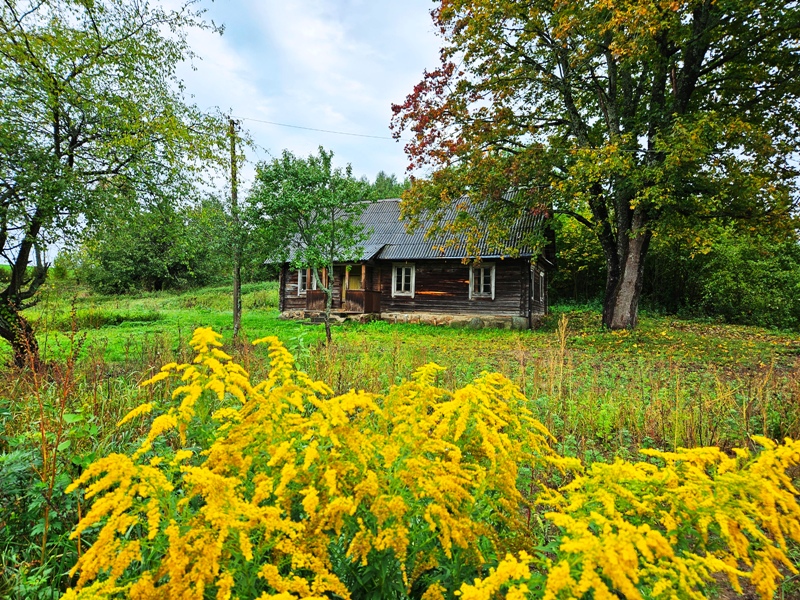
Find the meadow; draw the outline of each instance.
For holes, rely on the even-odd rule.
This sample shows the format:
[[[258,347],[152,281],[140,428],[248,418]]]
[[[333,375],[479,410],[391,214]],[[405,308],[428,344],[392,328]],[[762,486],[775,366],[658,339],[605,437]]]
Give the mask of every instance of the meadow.
[[[0,596],[12,598],[56,598],[70,581],[66,573],[88,545],[67,538],[87,508],[64,489],[95,460],[114,452],[132,452],[149,428],[145,421],[123,429],[115,426],[129,411],[145,402],[166,401],[171,390],[163,385],[140,387],[166,364],[188,362],[194,354],[189,342],[196,327],[210,327],[222,334],[223,346],[255,381],[268,378],[271,363],[266,351],[245,341],[276,335],[311,378],[327,382],[337,395],[360,389],[379,395],[409,379],[416,370],[431,361],[445,368],[434,375],[436,385],[452,390],[462,388],[485,372],[499,372],[519,387],[532,414],[555,436],[554,452],[592,464],[612,463],[616,459],[639,460],[642,448],[665,451],[715,445],[727,453],[735,447],[756,449],[752,435],[773,439],[800,438],[800,337],[794,333],[644,314],[636,331],[610,332],[601,329],[599,311],[588,307],[555,306],[541,328],[533,331],[469,330],[380,322],[336,325],[331,346],[325,346],[322,327],[278,319],[276,283],[244,285],[241,340],[231,341],[230,290],[225,288],[107,297],[94,296],[76,284],[56,281],[47,285],[37,306],[28,313],[38,332],[48,372],[30,375],[4,366],[0,395],[0,551],[1,555]],[[797,592],[791,575],[783,583],[782,593]],[[1,347],[0,360],[7,362],[8,348]]]

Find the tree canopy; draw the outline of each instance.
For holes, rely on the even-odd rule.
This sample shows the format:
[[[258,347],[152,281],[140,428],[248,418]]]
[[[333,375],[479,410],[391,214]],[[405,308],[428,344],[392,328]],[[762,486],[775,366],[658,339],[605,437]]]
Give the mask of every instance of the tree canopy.
[[[175,70],[178,63],[193,56],[184,35],[189,27],[207,27],[192,0],[183,3],[173,10],[146,3],[111,0],[80,1],[74,0],[6,0],[0,7],[0,247],[12,273],[10,283],[0,293],[0,336],[13,343],[16,363],[23,363],[27,352],[35,356],[35,342],[29,325],[19,313],[34,296],[47,271],[41,255],[48,243],[77,231],[122,203],[174,194],[191,174],[191,169],[210,156],[215,122],[186,103]]]
[[[399,198],[404,191],[410,187],[410,182],[407,178],[403,181],[399,181],[394,173],[388,174],[382,170],[377,173],[374,183],[370,184],[365,180],[369,188],[367,195],[372,200]]]
[[[442,64],[423,78],[403,104],[394,106],[396,134],[410,128],[414,136],[406,147],[413,168],[428,168],[431,177],[415,180],[406,197],[406,214],[412,218],[426,211],[439,211],[466,192],[484,201],[484,220],[492,230],[502,230],[514,214],[543,207],[570,215],[591,230],[602,246],[607,270],[603,322],[610,328],[635,327],[645,258],[652,235],[700,235],[710,220],[747,219],[768,230],[791,227],[797,196],[797,159],[800,146],[800,9],[797,2],[778,0],[631,0],[517,1],[442,0],[432,14],[443,40]]]
[[[367,184],[354,178],[349,164],[345,169],[332,167],[333,153],[320,147],[317,154],[301,159],[285,149],[279,158],[257,165],[256,179],[248,201],[246,220],[269,250],[271,262],[291,262],[295,268],[311,270],[317,288],[326,294],[326,336],[330,343],[330,316],[333,294],[333,263],[358,260],[362,252],[362,244],[366,237],[363,226],[357,221],[365,206],[365,198],[369,192]],[[324,268],[328,276],[321,276]]]
[[[131,211],[114,211],[97,227],[84,237],[78,251],[69,257],[76,263],[78,278],[100,293],[118,294],[141,290],[156,290],[175,289],[208,284],[220,278],[229,265],[228,252],[225,242],[225,227],[229,219],[221,203],[213,197],[191,206],[177,206],[169,199],[150,205],[135,206]]]

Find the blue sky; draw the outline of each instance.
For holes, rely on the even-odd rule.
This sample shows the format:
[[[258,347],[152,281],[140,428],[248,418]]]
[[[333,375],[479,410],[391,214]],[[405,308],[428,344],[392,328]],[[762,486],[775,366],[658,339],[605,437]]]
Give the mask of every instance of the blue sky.
[[[423,69],[437,67],[439,43],[428,12],[436,5],[430,0],[283,0],[205,0],[208,18],[225,27],[223,35],[197,31],[190,33],[189,42],[199,58],[179,71],[193,100],[202,110],[216,107],[243,119],[242,123],[259,147],[247,157],[253,162],[276,156],[285,148],[301,156],[314,152],[320,144],[334,152],[336,165],[351,164],[356,175],[372,178],[381,170],[403,177],[407,163],[401,144],[393,140],[346,136],[271,125],[262,121],[375,136],[390,136],[391,103],[400,103],[422,77]],[[252,167],[245,170],[245,179],[252,175]]]

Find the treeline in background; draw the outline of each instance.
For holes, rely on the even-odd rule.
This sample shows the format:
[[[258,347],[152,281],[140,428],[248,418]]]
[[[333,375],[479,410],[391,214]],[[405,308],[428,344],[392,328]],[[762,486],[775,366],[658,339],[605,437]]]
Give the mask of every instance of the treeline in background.
[[[743,228],[716,222],[697,229],[689,237],[666,231],[654,237],[646,260],[642,304],[643,310],[692,318],[707,318],[721,322],[787,329],[800,329],[800,245],[797,234],[771,234],[763,227]],[[57,279],[73,278],[100,294],[120,294],[144,291],[179,290],[225,283],[230,277],[228,249],[230,219],[224,202],[212,197],[183,203],[168,202],[136,206],[132,211],[110,214],[78,247],[59,253],[50,274]],[[569,217],[557,215],[553,222],[556,230],[557,266],[550,283],[550,304],[601,306],[606,274],[604,255],[592,231]],[[243,282],[276,280],[279,266],[271,264],[266,245],[255,234],[246,239],[242,270]],[[364,178],[365,200],[399,197],[409,184],[381,171],[372,183]]]
[[[646,310],[692,318],[704,317],[730,323],[789,329],[800,328],[800,247],[796,233],[787,236],[770,235],[762,229],[743,229],[723,224],[717,224],[698,231],[693,237],[666,234],[654,236],[645,263],[645,275],[642,293],[642,307]],[[558,217],[556,226],[558,267],[551,281],[550,292],[551,303],[596,303],[600,309],[605,284],[606,268],[602,250],[594,235],[587,228],[568,217]]]
[[[227,204],[214,196],[180,202],[166,201],[149,204],[137,204],[125,211],[121,210],[109,215],[84,236],[78,247],[59,252],[50,274],[57,279],[73,278],[100,294],[123,294],[144,291],[182,290],[224,283],[230,279],[231,220]],[[279,266],[270,262],[268,247],[254,227],[243,239],[242,279],[246,283],[277,279]],[[409,184],[381,171],[371,183],[366,177],[361,178],[365,201],[399,197]]]

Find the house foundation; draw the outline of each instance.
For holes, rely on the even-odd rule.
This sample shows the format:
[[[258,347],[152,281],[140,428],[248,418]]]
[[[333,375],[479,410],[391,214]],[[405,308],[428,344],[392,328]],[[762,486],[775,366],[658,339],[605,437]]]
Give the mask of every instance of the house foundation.
[[[519,316],[501,315],[484,315],[417,312],[409,313],[402,312],[370,313],[363,313],[349,314],[334,310],[331,314],[331,321],[341,323],[345,321],[363,323],[380,320],[392,323],[406,323],[442,326],[449,326],[454,328],[475,329],[494,328],[498,329],[521,330],[529,329],[531,325],[528,318]],[[282,311],[280,317],[284,319],[309,319],[313,322],[322,322],[325,314],[317,311],[297,310]]]

